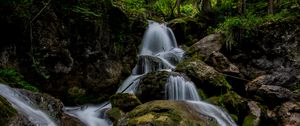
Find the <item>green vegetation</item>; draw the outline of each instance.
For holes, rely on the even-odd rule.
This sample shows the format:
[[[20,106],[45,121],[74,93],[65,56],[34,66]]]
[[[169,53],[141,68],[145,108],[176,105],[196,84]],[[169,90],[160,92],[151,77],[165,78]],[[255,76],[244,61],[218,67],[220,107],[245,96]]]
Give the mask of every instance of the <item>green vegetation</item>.
[[[124,11],[127,15],[135,17],[149,18],[153,20],[163,21],[167,21],[176,17],[180,15],[187,16],[192,16],[196,15],[198,11],[196,6],[193,4],[193,0],[189,0],[181,2],[180,7],[180,14],[176,11],[178,7],[177,3],[175,2],[178,0],[114,0],[113,3]]]
[[[251,1],[246,3],[247,5],[246,12],[242,13],[238,13],[238,6],[239,6],[238,2],[233,2],[237,0],[227,0],[215,5],[214,10],[219,13],[219,20],[217,26],[212,26],[207,30],[208,34],[215,32],[223,33],[225,36],[225,43],[224,43],[229,50],[238,43],[241,42],[241,34],[245,37],[251,36],[258,26],[268,23],[273,22],[279,22],[288,18],[299,18],[300,7],[299,2],[293,0],[289,0],[281,1],[277,3],[274,3],[275,8],[274,13],[269,14],[267,13],[268,3],[264,1]]]
[[[10,86],[18,88],[20,88],[28,90],[35,92],[39,91],[38,90],[37,88],[31,85],[31,84],[24,80],[24,76],[19,73],[14,69],[8,68],[4,68],[6,69],[0,69],[0,82],[7,84]]]

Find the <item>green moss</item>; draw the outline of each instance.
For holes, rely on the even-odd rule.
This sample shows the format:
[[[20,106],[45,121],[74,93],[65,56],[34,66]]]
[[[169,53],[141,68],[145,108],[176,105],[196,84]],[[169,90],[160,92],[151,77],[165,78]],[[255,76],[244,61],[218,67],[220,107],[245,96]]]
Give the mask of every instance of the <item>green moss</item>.
[[[6,125],[4,124],[8,123],[9,119],[15,115],[16,115],[17,112],[6,99],[1,96],[0,97],[0,121],[1,125]]]
[[[4,68],[6,69],[0,69],[0,82],[3,83],[7,84],[12,87],[20,88],[28,90],[35,92],[39,91],[38,90],[37,88],[31,85],[31,84],[24,80],[24,77],[14,69],[8,68]]]
[[[126,112],[130,111],[136,107],[137,106],[141,104],[140,100],[133,94],[125,93],[117,93],[110,97],[110,103],[111,103],[113,107],[117,107],[121,109],[121,110]]]
[[[218,87],[224,87],[225,85],[226,89],[230,90],[232,88],[230,84],[229,84],[225,78],[225,76],[223,75],[218,75],[220,76],[216,76],[216,77],[211,79],[210,81],[209,79],[209,83],[211,83]]]
[[[254,117],[251,113],[250,115],[246,116],[244,119],[242,126],[257,126],[259,125],[255,123],[255,115]]]
[[[164,71],[159,71],[155,72],[151,72],[147,74],[142,78],[138,87],[136,95],[143,103],[146,102],[153,100],[165,99],[165,92],[164,88],[166,83],[169,76],[170,75],[175,74],[179,74],[177,73],[172,73]]]
[[[122,109],[121,111],[119,108],[114,107],[111,109],[106,113],[110,120],[113,121],[114,124],[118,124],[118,121],[123,115]]]
[[[169,126],[177,125],[184,126],[199,126],[216,125],[216,122],[212,121],[213,119],[209,117],[199,117],[198,113],[191,112],[191,108],[187,106],[184,102],[174,101],[165,101],[162,100],[158,101],[154,101],[146,103],[137,107],[126,115],[124,120],[122,124],[125,125],[147,125],[162,126],[160,125]]]
[[[84,89],[80,88],[75,86],[75,87],[70,88],[68,91],[69,94],[73,97],[77,97],[84,96],[86,92]]]
[[[232,88],[230,84],[227,81],[224,75],[216,71],[213,67],[209,66],[202,61],[197,57],[191,57],[178,64],[176,67],[176,71],[178,72],[185,73],[188,77],[192,79],[192,80],[199,89],[200,87],[207,96],[211,96],[223,94],[231,90]]]
[[[247,106],[247,100],[240,96],[236,93],[232,91],[228,92],[228,93],[218,96],[211,97],[205,100],[205,101],[210,103],[213,104],[220,106],[224,108],[230,113],[231,113],[233,116],[234,114],[233,119],[235,118],[234,116],[238,117],[244,117],[248,111],[249,110]],[[239,119],[240,118],[236,118],[237,119]],[[234,120],[236,121],[238,120]]]

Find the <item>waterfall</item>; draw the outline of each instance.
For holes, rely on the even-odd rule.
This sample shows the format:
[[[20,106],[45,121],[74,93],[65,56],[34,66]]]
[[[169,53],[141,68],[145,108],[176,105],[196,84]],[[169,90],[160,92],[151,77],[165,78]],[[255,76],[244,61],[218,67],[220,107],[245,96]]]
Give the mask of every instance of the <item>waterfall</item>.
[[[215,118],[219,125],[224,126],[236,126],[235,122],[231,119],[229,115],[225,113],[219,108],[213,105],[200,101],[200,98],[196,89],[193,82],[189,81],[187,81],[184,77],[178,76],[173,76],[171,75],[168,79],[166,84],[165,87],[166,94],[166,98],[172,100],[183,100],[191,106],[199,113]]]
[[[40,111],[37,107],[37,105],[32,104],[32,103],[29,98],[23,95],[16,90],[5,85],[0,83],[0,95],[7,99],[9,103],[11,103],[14,108],[21,114],[22,114],[33,124],[37,126],[56,126],[55,122],[50,119],[47,114],[45,114],[41,109]]]
[[[193,82],[189,81],[186,81],[183,77],[179,76],[170,76],[167,81],[166,86],[165,84],[166,99],[175,100],[191,100],[200,101],[200,98],[194,85]]]
[[[170,72],[174,70],[176,65],[181,61],[184,53],[182,49],[178,48],[176,40],[172,30],[165,25],[150,21],[147,29],[144,35],[141,50],[138,56],[138,61],[135,67],[133,68],[132,73],[122,84],[117,91],[117,93],[135,93],[139,84],[140,79],[146,74],[153,71],[168,71]],[[170,75],[165,86],[166,95],[166,99],[175,100],[184,100],[189,105],[196,109],[198,113],[204,114],[213,118],[217,121],[219,125],[224,126],[236,126],[235,122],[225,113],[217,107],[207,103],[200,101],[201,100],[195,87],[193,82],[187,80],[182,76],[178,75],[176,76]],[[113,124],[110,121],[106,119],[105,114],[106,111],[111,108],[110,103],[105,103],[98,106],[67,107],[65,108],[66,112],[72,116],[76,117],[89,126],[109,126]]]

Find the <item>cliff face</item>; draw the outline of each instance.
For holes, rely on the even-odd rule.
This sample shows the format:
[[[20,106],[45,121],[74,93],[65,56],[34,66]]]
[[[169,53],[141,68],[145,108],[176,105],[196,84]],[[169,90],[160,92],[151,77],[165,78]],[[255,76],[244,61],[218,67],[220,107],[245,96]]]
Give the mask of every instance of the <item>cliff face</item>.
[[[121,80],[129,74],[135,59],[136,53],[136,49],[142,37],[138,30],[132,30],[130,26],[133,25],[138,26],[144,24],[131,20],[120,10],[112,5],[110,1],[53,1],[49,0],[37,1],[35,0],[31,2],[19,1],[14,1],[2,2],[3,6],[0,10],[1,14],[1,30],[3,34],[1,45],[0,58],[0,68],[12,67],[20,71],[29,81],[42,90],[62,99],[68,103],[72,104],[77,103],[82,103],[88,101],[100,101],[114,93]]]

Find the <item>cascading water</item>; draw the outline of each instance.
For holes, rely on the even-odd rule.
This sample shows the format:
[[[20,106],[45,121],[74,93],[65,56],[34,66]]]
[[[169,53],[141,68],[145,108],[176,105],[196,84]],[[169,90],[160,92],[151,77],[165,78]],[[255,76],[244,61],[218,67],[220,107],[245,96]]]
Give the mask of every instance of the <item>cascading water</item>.
[[[29,98],[28,98],[20,93],[16,90],[0,83],[0,95],[2,96],[9,101],[12,105],[19,113],[24,115],[31,123],[37,126],[56,126],[55,122],[50,119],[47,114],[37,108],[36,105],[33,105]]]
[[[165,25],[150,21],[142,42],[143,46],[138,56],[138,62],[132,71],[132,75],[129,76],[118,89],[116,93],[135,93],[139,84],[140,78],[147,73],[154,71],[172,71],[175,67],[181,60],[183,56],[184,52],[182,49],[178,48],[176,40],[172,30]],[[180,76],[175,76],[171,75],[168,79],[165,87],[166,95],[166,99],[175,100],[184,100],[188,104],[196,109],[200,113],[211,117],[215,119],[222,126],[234,126],[236,125],[229,116],[217,107],[207,103],[201,101],[193,82],[187,81],[184,77]],[[66,112],[72,116],[76,117],[89,126],[108,126],[113,124],[109,120],[105,119],[105,112],[112,106],[108,103],[103,105],[90,107],[89,106],[81,107],[65,108]]]
[[[189,100],[200,101],[200,98],[194,85],[193,82],[189,81],[186,81],[183,77],[179,76],[170,76],[167,81],[167,84],[165,85],[166,99],[175,100]]]
[[[236,126],[235,122],[231,119],[229,115],[223,112],[222,110],[215,106],[204,102],[200,100],[199,96],[193,82],[187,80],[180,76],[170,76],[165,87],[166,93],[166,98],[172,100],[183,100],[185,101],[191,106],[199,113],[215,118],[219,125],[224,126]]]

